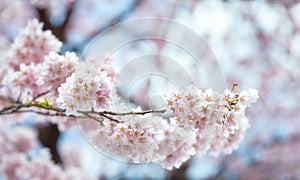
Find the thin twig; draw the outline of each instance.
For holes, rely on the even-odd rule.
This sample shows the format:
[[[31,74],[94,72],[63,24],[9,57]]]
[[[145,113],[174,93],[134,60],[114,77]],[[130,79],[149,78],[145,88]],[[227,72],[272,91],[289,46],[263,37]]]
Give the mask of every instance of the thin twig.
[[[107,111],[97,112],[100,114],[106,114],[119,116],[118,115],[124,116],[129,115],[143,115],[151,113],[164,113],[167,111],[164,109],[162,110],[148,110],[137,112],[133,111],[127,112],[117,112]]]
[[[12,113],[10,112],[5,112],[0,114],[3,115],[16,114],[25,113],[33,113],[46,116],[68,116],[68,115],[56,112],[56,113],[45,112],[33,110],[34,109],[29,109],[31,110],[20,110]]]
[[[49,90],[45,92],[38,95],[33,98],[33,100],[35,100],[40,97],[49,93],[51,91]]]
[[[16,102],[20,102],[20,100],[22,95],[21,91],[19,94]]]
[[[65,19],[61,26],[58,27],[61,29],[62,36],[62,40],[65,40],[66,39],[65,34],[66,28],[69,23],[70,20],[72,15],[75,8],[74,9],[76,2],[77,4],[77,0],[73,1],[75,2],[70,2],[72,3],[67,12],[66,15]]]
[[[98,122],[100,122],[100,124],[103,124],[103,120],[97,118],[87,113],[83,115],[87,116],[84,118],[88,117]],[[76,115],[76,117],[77,117],[77,116]]]
[[[7,106],[9,107],[4,107],[0,112],[0,114],[2,114],[6,112],[7,111],[11,110],[11,109],[15,107],[13,106]]]
[[[123,121],[120,121],[111,117],[106,115],[107,114],[99,114],[99,115],[108,119],[115,122],[119,123],[123,123]]]
[[[55,26],[50,22],[49,18],[49,14],[47,9],[46,8],[42,8],[36,7],[36,11],[39,16],[40,20],[44,23],[44,29],[47,29],[52,31],[52,32],[59,40],[64,41],[65,41],[66,38],[64,33],[73,13],[74,7],[77,2],[78,1],[73,1],[71,5],[67,11],[65,19],[63,23],[59,26]]]

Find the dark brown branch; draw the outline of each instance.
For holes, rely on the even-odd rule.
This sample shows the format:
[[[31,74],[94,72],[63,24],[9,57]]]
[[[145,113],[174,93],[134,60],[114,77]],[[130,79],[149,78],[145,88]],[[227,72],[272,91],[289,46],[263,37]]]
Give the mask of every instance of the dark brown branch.
[[[65,31],[68,24],[70,20],[74,10],[74,7],[77,2],[77,0],[73,1],[75,2],[72,2],[71,6],[68,10],[66,14],[66,16],[64,22],[58,27],[61,29],[62,33],[62,40],[65,40]]]
[[[56,113],[44,112],[31,109],[27,110],[20,110],[16,112],[14,112],[14,114],[27,113],[33,113],[46,116],[59,116],[68,117],[68,115],[57,112]],[[5,112],[7,113],[3,112],[5,113],[1,113],[1,115],[8,115],[13,113],[10,112]],[[82,118],[85,116],[76,116],[77,117]],[[75,117],[75,116],[70,115],[71,117]]]
[[[58,33],[59,34],[56,28],[50,23],[47,12],[47,9],[41,8],[36,8],[36,10],[39,16],[41,22],[42,21],[44,24],[44,29],[46,29],[51,30],[53,34],[57,37],[58,37]]]
[[[187,175],[186,173],[188,168],[190,164],[190,160],[181,165],[180,169],[175,169],[170,173],[170,177],[167,179],[178,180],[183,180],[187,179]]]
[[[65,41],[65,31],[68,24],[70,20],[74,10],[74,7],[77,1],[74,1],[68,9],[64,22],[59,26],[53,26],[50,21],[49,18],[47,11],[47,9],[43,8],[36,8],[36,10],[40,18],[40,19],[44,24],[44,29],[47,30],[47,29],[52,31],[52,32],[59,40],[64,41]]]
[[[108,111],[98,112],[100,115],[100,113],[102,114],[106,114],[118,116],[119,115],[123,116],[130,115],[143,115],[151,113],[164,113],[166,112],[165,108],[164,110],[148,110],[137,112],[132,111],[128,112],[116,112]]]
[[[40,94],[33,98],[33,100],[35,100],[40,97],[49,93],[51,91],[47,91],[45,92]]]
[[[123,123],[123,121],[120,121],[111,117],[106,115],[107,114],[98,114],[101,116],[115,122],[119,123]]]
[[[0,115],[5,115],[17,113],[28,113],[30,112],[42,115],[49,116],[69,116],[63,113],[67,112],[65,111],[67,110],[56,107],[46,107],[36,104],[13,103],[11,106],[6,107],[1,110],[0,111]],[[102,123],[103,119],[100,119],[92,115],[97,115],[118,123],[123,123],[123,122],[111,116],[117,116],[138,115],[143,115],[153,113],[164,113],[167,111],[165,110],[150,110],[142,111],[134,112],[136,111],[124,112],[103,111],[98,111],[100,112],[93,110],[89,111],[77,111],[84,116],[78,116],[82,118],[86,117],[91,118],[97,121],[98,122]],[[24,108],[33,108],[31,107],[47,110],[48,112],[45,112],[33,109],[21,110]],[[55,111],[53,112],[49,112],[50,111]]]
[[[7,106],[9,107],[4,107],[0,112],[0,114],[6,114],[6,112],[14,108],[14,106]]]

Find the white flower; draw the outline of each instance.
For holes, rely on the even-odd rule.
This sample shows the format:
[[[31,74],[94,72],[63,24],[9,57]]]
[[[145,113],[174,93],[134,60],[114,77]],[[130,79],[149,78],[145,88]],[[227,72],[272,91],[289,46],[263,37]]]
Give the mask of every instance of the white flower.
[[[61,84],[58,90],[58,97],[56,101],[59,103],[61,108],[66,109],[66,114],[71,115],[78,115],[78,111],[88,111],[92,109],[92,108],[96,110],[109,109],[111,105],[112,99],[113,83],[112,85],[111,79],[106,72],[100,70],[102,69],[97,69],[98,66],[93,64],[89,64],[89,62],[83,62],[71,76],[67,78],[65,83]]]
[[[246,91],[242,91],[239,95],[239,100],[241,104],[245,106],[250,107],[252,103],[256,102],[259,98],[258,91],[255,89],[250,89]]]

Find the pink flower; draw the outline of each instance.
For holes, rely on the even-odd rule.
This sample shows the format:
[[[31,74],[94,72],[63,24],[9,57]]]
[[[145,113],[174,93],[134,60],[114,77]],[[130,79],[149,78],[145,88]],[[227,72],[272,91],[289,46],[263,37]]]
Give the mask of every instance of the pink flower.
[[[18,151],[19,152],[24,152],[24,153],[28,152],[34,148],[35,148],[37,144],[36,133],[34,132],[30,129],[25,127],[18,127],[13,129],[13,133],[9,136],[14,146],[14,149]]]
[[[111,79],[107,74],[107,73],[100,70],[99,64],[95,64],[95,62],[87,62],[79,64],[76,72],[66,79],[66,82],[62,84],[58,89],[59,94],[56,101],[59,103],[61,108],[66,109],[66,115],[78,115],[78,111],[88,111],[92,109],[98,110],[105,109],[107,110],[111,106],[113,85]]]
[[[109,153],[123,160],[131,162],[152,162],[152,161],[160,158],[160,154],[156,153],[159,148],[159,144],[163,139],[164,136],[160,124],[165,121],[160,117],[153,116],[149,114],[147,115],[121,116],[117,119],[125,123],[117,123],[106,120],[103,122],[103,126],[98,129],[93,129],[99,133],[90,134],[93,140],[93,142],[102,152]]]
[[[212,154],[217,155],[222,152],[225,153],[230,153],[237,148],[238,144],[242,140],[248,126],[248,121],[245,116],[245,109],[253,103],[259,98],[257,90],[253,89],[239,93],[235,93],[226,89],[223,94],[209,89],[204,92],[193,86],[190,86],[175,94],[170,98],[166,100],[168,109],[173,115],[172,119],[174,120],[178,127],[186,129],[194,130],[196,133],[196,137],[197,143],[192,144],[198,155],[203,155],[207,150]],[[171,155],[166,160],[164,166],[170,169],[172,168],[171,162],[176,160],[177,156]],[[163,145],[163,147],[168,147],[167,145]]]
[[[105,58],[104,61],[104,62],[101,66],[101,71],[103,71],[107,72],[109,76],[113,79],[114,79],[117,74],[115,69],[113,65],[113,61],[111,57],[107,57],[109,58]]]
[[[41,66],[39,65],[35,65],[32,63],[29,65],[21,64],[20,66],[20,70],[12,73],[13,74],[8,74],[6,78],[7,78],[5,83],[4,84],[5,86],[13,88],[12,87],[13,85],[14,89],[18,88],[22,95],[23,100],[29,99],[47,91],[47,89],[44,85],[43,77],[41,74]]]
[[[41,62],[44,60],[44,56],[49,54],[51,52],[58,52],[63,44],[48,30],[42,31],[43,23],[39,23],[37,19],[34,19],[27,24],[27,25],[20,33],[15,39],[13,43],[9,52],[9,64],[16,70],[18,70],[21,63],[23,63],[26,65],[32,63],[36,64]]]
[[[28,160],[27,159],[26,155],[21,153],[18,153],[14,152],[16,153],[6,154],[2,156],[1,157],[0,166],[0,170],[3,172],[7,179],[12,180],[16,180],[21,179],[23,178],[22,173],[18,170],[20,170],[20,167],[25,166]]]
[[[228,137],[224,137],[223,134],[222,129],[220,129],[210,145],[209,154],[213,156],[217,156],[221,153],[229,154],[233,152],[232,151],[237,149],[239,144],[244,138],[246,131],[249,127],[249,123],[248,119],[244,116],[245,117],[241,117],[238,122],[237,120],[238,126],[237,130],[234,131],[234,133],[229,134]]]
[[[57,117],[55,121],[55,123],[57,123],[59,130],[62,131],[69,130],[73,128],[77,127],[77,125],[76,118],[72,117]]]
[[[80,168],[81,167],[80,154],[79,154],[77,149],[74,149],[73,145],[66,143],[67,144],[63,144],[61,151],[61,153],[60,153],[65,166],[66,167],[71,167],[71,166]]]
[[[191,156],[195,155],[196,153],[194,145],[196,142],[196,134],[193,130],[189,130],[179,127],[175,127],[170,133],[167,129],[165,132],[167,134],[164,140],[159,144],[160,149],[159,147],[158,153],[164,154],[166,158],[160,159],[160,164],[161,164],[163,168],[165,168],[171,171],[174,167],[178,169],[182,164],[191,158]]]
[[[47,149],[43,149],[42,151],[41,149],[40,155],[32,160],[33,161],[27,161],[27,164],[23,165],[24,166],[19,167],[19,171],[22,175],[22,178],[27,179],[60,179],[60,178],[63,174],[63,172],[61,168],[53,163],[50,153]]]
[[[71,76],[71,75],[75,70],[75,66],[78,61],[78,58],[75,53],[71,52],[67,52],[63,55],[60,55],[52,51],[49,55],[45,56],[45,59],[42,65],[42,74],[44,77],[45,85],[51,87],[52,90],[56,90],[60,85],[61,84],[65,82],[67,77]]]

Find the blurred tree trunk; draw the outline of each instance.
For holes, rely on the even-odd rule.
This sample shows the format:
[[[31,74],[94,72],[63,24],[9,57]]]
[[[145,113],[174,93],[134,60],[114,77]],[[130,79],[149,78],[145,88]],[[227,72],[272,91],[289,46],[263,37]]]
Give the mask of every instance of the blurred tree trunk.
[[[57,127],[58,126],[53,124],[49,124],[45,126],[41,126],[37,127],[38,131],[38,137],[40,141],[44,146],[49,148],[52,155],[52,158],[55,163],[57,163],[57,164],[62,162],[56,147],[58,139],[60,135],[60,133]]]
[[[182,180],[187,179],[186,174],[186,172],[189,166],[190,162],[190,160],[189,160],[183,164],[182,165],[179,169],[174,169],[170,174],[168,179],[173,180]]]

